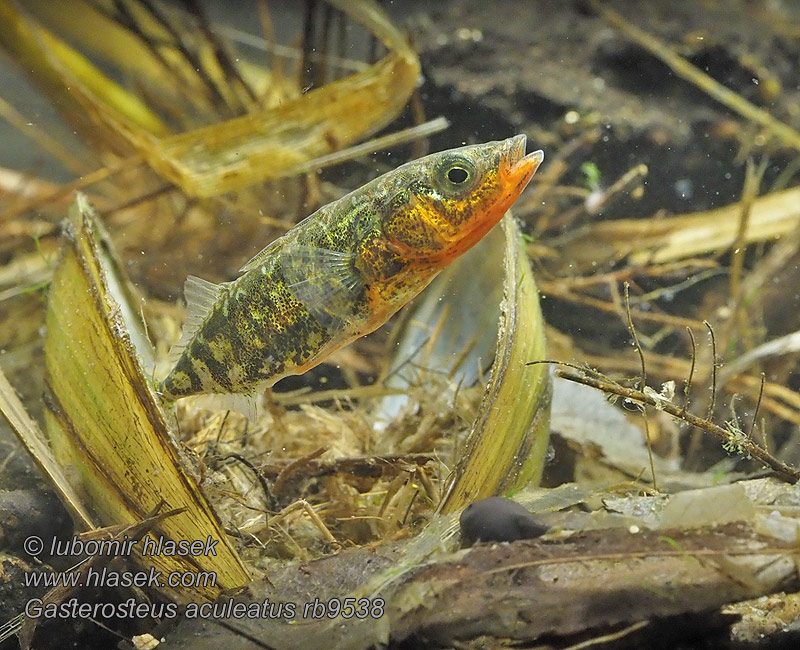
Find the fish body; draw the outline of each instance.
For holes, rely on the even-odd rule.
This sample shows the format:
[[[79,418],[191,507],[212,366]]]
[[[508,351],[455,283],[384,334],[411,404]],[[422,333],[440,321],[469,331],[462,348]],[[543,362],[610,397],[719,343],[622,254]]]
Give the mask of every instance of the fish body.
[[[463,147],[426,156],[387,173],[342,198],[321,208],[264,249],[242,268],[242,276],[218,286],[190,276],[184,289],[189,312],[182,339],[174,349],[175,365],[158,388],[167,403],[188,395],[215,393],[251,393],[258,385],[270,385],[289,374],[300,374],[320,363],[333,351],[378,328],[425,287],[444,267],[479,241],[498,222],[525,187],[543,159],[541,150],[525,156],[525,135],[501,141]]]

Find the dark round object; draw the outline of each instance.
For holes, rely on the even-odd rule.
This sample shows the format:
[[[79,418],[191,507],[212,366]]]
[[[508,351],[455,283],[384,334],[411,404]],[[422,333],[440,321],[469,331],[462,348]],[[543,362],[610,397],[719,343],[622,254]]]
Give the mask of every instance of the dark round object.
[[[462,545],[467,546],[477,542],[507,542],[538,537],[544,534],[549,529],[538,518],[517,502],[503,497],[489,497],[472,503],[465,508],[460,519]]]
[[[454,167],[449,170],[447,175],[449,180],[453,183],[458,184],[465,182],[469,177],[468,172],[464,169],[460,167]]]

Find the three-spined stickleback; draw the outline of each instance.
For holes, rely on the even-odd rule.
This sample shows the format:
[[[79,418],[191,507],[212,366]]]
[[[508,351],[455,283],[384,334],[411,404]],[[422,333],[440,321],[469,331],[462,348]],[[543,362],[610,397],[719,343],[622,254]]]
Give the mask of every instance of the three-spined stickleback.
[[[435,153],[400,166],[338,200],[319,209],[253,257],[234,281],[216,285],[191,276],[185,286],[188,314],[182,338],[173,351],[177,362],[158,388],[166,402],[185,396],[208,393],[251,393],[258,385],[270,385],[287,375],[300,374],[320,363],[335,350],[378,328],[429,284],[436,274],[479,241],[496,224],[521,193],[544,158],[541,150],[525,155],[525,135],[519,135],[508,139]]]

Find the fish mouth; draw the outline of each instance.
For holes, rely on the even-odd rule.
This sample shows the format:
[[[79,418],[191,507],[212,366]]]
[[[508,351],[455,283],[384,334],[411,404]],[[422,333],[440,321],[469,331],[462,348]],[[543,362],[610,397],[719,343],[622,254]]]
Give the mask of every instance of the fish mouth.
[[[503,157],[503,174],[508,182],[518,193],[522,191],[543,161],[545,155],[541,149],[525,155],[527,137],[523,134],[507,139],[507,147]]]

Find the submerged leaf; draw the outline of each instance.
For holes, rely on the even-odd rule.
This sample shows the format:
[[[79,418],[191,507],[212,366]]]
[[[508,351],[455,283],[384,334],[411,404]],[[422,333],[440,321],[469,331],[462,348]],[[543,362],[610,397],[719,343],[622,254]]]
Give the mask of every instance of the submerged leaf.
[[[505,237],[505,263],[504,296],[497,350],[490,380],[477,417],[462,456],[452,474],[440,511],[444,513],[454,512],[474,500],[518,489],[531,482],[538,482],[542,473],[549,435],[550,381],[545,364],[525,365],[531,361],[545,358],[544,323],[539,306],[538,295],[519,230],[509,214],[502,221]]]
[[[153,168],[178,185],[189,195],[207,197],[242,188],[270,178],[289,176],[305,171],[313,159],[339,149],[384,126],[400,112],[416,84],[419,73],[418,61],[392,52],[383,60],[363,71],[334,82],[275,108],[159,140],[142,140],[135,143],[143,152]]]
[[[123,143],[128,131],[141,129],[156,135],[165,135],[168,131],[157,115],[138,97],[128,92],[104,74],[86,58],[7,0],[0,0],[0,44],[35,80],[71,122],[79,128],[90,141],[97,138],[97,126],[105,127],[101,136],[114,148]]]
[[[54,489],[75,520],[85,527],[93,526],[92,518],[75,489],[69,484],[63,469],[55,459],[38,425],[30,416],[0,368],[0,411],[5,417],[24,446],[39,467],[51,481]]]
[[[391,50],[386,57],[363,70],[297,97],[285,99],[278,105],[172,136],[159,117],[137,95],[127,92],[86,59],[7,0],[0,0],[0,45],[6,48],[33,76],[65,114],[91,140],[97,141],[97,127],[102,126],[100,148],[142,155],[156,172],[181,188],[190,197],[210,197],[247,187],[268,179],[290,176],[308,170],[314,160],[347,146],[387,125],[400,113],[417,84],[420,72],[419,60],[385,14],[372,0],[332,3],[357,22],[361,22]],[[219,70],[206,70],[208,78],[219,79]],[[141,51],[149,57],[153,53],[141,44]]]
[[[689,213],[666,218],[606,220],[591,224],[562,248],[562,256],[577,264],[588,266],[605,259],[618,260],[627,258],[633,265],[665,263],[728,248],[735,243],[741,219],[741,205],[737,203],[707,211]],[[746,244],[773,240],[796,229],[800,215],[800,189],[793,188],[779,192],[773,192],[754,200],[744,237]]]
[[[65,246],[51,285],[46,317],[47,331],[45,343],[47,393],[46,427],[53,453],[70,476],[70,480],[99,525],[130,525],[147,517],[161,503],[165,509],[186,509],[156,525],[150,535],[175,541],[218,540],[215,554],[186,557],[162,555],[139,557],[140,562],[164,573],[210,571],[216,575],[216,583],[183,589],[164,587],[162,592],[179,601],[214,599],[222,590],[238,587],[250,578],[182,454],[171,439],[163,411],[145,379],[142,365],[131,341],[137,329],[124,321],[137,317],[123,292],[112,289],[121,287],[121,272],[114,268],[110,245],[85,198],[79,196],[65,225]]]

